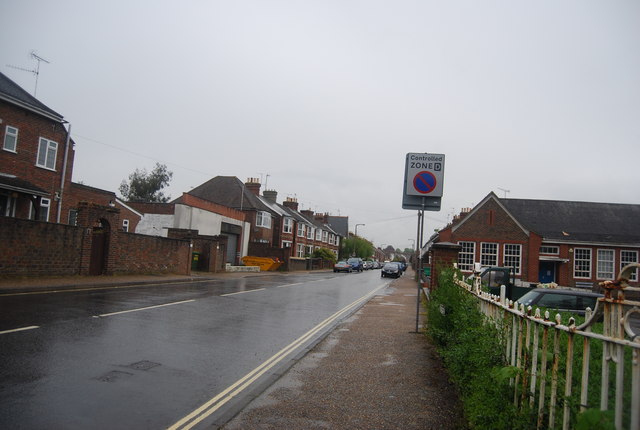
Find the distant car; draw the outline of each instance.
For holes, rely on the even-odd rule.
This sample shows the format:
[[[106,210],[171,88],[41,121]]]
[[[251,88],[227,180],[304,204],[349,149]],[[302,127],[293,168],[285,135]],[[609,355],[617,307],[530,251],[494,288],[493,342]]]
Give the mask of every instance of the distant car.
[[[377,261],[373,261],[372,263],[373,269],[379,269],[381,267],[379,262]]]
[[[603,297],[603,295],[589,291],[583,291],[570,289],[552,288],[536,288],[528,292],[518,299],[518,303],[534,307],[542,307],[554,310],[572,312],[583,316],[587,307],[594,309],[598,298]]]
[[[385,263],[381,271],[381,277],[392,277],[397,278],[401,276],[402,275],[402,271],[399,263],[395,262],[388,262],[390,263]]]
[[[347,259],[349,260],[346,261],[351,265],[352,271],[356,271],[361,272],[364,270],[363,265],[363,260],[360,258],[355,257]]]
[[[363,267],[365,270],[369,270],[373,268],[373,265],[371,261],[364,261],[363,263]]]
[[[343,260],[344,261],[338,261],[338,262],[334,264],[333,270],[334,274],[336,272],[344,272],[351,273],[352,271],[352,267],[348,262]]]

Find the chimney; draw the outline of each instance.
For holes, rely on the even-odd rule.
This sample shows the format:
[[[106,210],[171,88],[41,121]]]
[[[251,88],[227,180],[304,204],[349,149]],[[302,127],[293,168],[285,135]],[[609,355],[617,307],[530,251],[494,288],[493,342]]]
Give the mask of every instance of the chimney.
[[[329,214],[325,212],[326,213],[319,214],[321,213],[315,214],[315,219],[323,224],[329,224]]]
[[[251,192],[256,195],[259,195],[260,191],[261,184],[260,184],[258,179],[256,178],[248,178],[246,184],[245,182],[245,187]]]
[[[266,190],[263,192],[263,196],[269,201],[273,203],[276,203],[277,197],[277,191],[273,190]]]
[[[283,203],[284,206],[293,210],[297,211],[298,209],[298,205],[297,198],[287,197]]]
[[[314,214],[313,210],[305,209],[307,210],[302,210],[299,212],[311,219],[314,219]]]

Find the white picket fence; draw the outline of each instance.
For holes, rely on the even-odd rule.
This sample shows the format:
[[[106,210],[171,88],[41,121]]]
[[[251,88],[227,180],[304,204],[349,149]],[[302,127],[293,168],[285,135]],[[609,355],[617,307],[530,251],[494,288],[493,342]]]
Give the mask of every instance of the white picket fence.
[[[508,363],[520,370],[512,381],[515,405],[529,410],[536,417],[537,429],[573,429],[571,402],[579,402],[579,411],[596,408],[602,411],[614,411],[616,429],[640,430],[640,333],[634,333],[630,320],[633,314],[640,316],[640,302],[625,299],[625,292],[640,290],[628,285],[629,275],[640,266],[636,263],[625,267],[616,281],[603,282],[605,296],[599,299],[594,310],[588,309],[584,323],[577,326],[573,316],[563,325],[561,315],[557,314],[551,319],[548,310],[542,316],[540,309],[534,309],[506,299],[503,286],[501,297],[482,292],[479,277],[475,277],[473,284],[469,284],[461,279],[456,279],[456,283],[478,298],[480,309],[490,320],[503,327],[505,335],[505,357]],[[599,399],[589,398],[589,384],[596,373],[600,373]],[[592,347],[599,342],[602,349],[602,358],[593,358]],[[582,345],[582,355],[575,351]],[[595,397],[594,387],[591,387],[591,397]],[[564,388],[559,387],[564,379]],[[579,385],[579,401],[577,395]]]

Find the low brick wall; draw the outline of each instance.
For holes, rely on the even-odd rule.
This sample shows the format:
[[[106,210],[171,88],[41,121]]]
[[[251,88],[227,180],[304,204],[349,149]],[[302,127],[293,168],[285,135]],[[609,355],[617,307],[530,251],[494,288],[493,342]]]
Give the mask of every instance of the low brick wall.
[[[0,276],[63,276],[79,274],[81,258],[82,243],[84,235],[84,229],[66,225],[12,218],[0,217]]]
[[[138,274],[161,273],[190,274],[191,248],[188,240],[166,238],[129,233],[117,232],[115,244],[110,245],[108,266],[112,274]]]

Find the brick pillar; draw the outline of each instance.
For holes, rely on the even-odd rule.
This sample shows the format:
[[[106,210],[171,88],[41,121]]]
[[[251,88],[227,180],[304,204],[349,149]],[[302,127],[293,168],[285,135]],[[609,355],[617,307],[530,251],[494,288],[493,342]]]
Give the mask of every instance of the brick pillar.
[[[431,281],[430,288],[433,289],[437,287],[437,282],[439,274],[441,270],[452,266],[454,262],[457,262],[459,253],[461,249],[460,245],[448,242],[440,242],[433,244],[430,250],[431,264]]]

